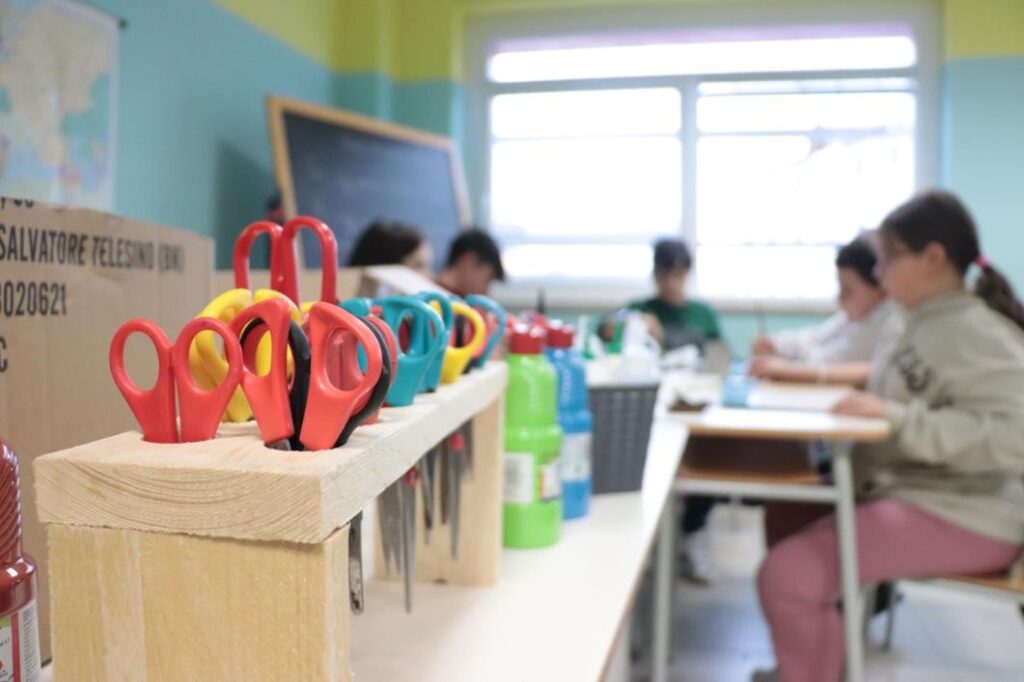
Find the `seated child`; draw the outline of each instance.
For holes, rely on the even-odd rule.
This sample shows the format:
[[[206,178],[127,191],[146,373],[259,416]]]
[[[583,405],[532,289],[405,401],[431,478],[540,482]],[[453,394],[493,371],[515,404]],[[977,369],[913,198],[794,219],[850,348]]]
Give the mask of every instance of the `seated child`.
[[[692,267],[692,257],[685,243],[677,239],[662,239],[655,243],[653,259],[653,276],[657,291],[656,297],[630,303],[627,309],[643,312],[650,332],[665,352],[691,344],[706,352],[712,342],[724,343],[718,317],[712,308],[706,304],[688,299],[685,292],[686,283]],[[681,571],[684,578],[699,584],[707,584],[714,577],[706,524],[715,499],[704,496],[687,496],[682,520]],[[614,321],[607,321],[602,326],[601,337],[609,340],[614,330]]]
[[[984,573],[1008,569],[1024,547],[1024,311],[1007,280],[983,257],[975,223],[962,203],[952,194],[933,190],[913,198],[887,215],[881,227],[880,279],[889,295],[907,310],[905,330],[890,354],[873,362],[868,392],[852,392],[833,409],[839,414],[888,420],[893,437],[885,443],[857,447],[853,458],[860,484],[856,513],[858,575],[862,584],[951,573]],[[772,548],[759,571],[758,588],[762,607],[770,628],[778,669],[754,673],[754,681],[840,682],[844,659],[836,521],[832,514],[787,537]],[[965,278],[972,265],[979,271],[973,294],[965,288]]]
[[[786,381],[848,384],[862,386],[866,383],[870,369],[870,362],[875,353],[891,345],[902,331],[902,317],[897,305],[887,295],[875,273],[877,260],[874,248],[865,237],[859,237],[839,250],[836,259],[839,288],[838,302],[841,310],[820,325],[759,337],[754,342],[750,372],[754,377]]]

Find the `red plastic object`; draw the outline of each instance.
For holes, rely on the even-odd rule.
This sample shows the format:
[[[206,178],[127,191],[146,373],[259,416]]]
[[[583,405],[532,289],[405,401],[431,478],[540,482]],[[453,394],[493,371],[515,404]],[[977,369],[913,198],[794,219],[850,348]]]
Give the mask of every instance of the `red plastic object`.
[[[514,328],[510,337],[509,349],[511,354],[526,355],[538,355],[543,352],[545,345],[545,331],[540,327],[523,324],[519,324]]]
[[[354,315],[337,306],[322,302],[313,304],[309,314],[309,338],[312,351],[309,395],[299,440],[307,450],[323,450],[333,447],[356,407],[359,400],[368,396],[380,378],[382,370],[382,358],[379,344],[370,330]],[[351,334],[363,348],[367,358],[367,367],[358,384],[350,388],[340,388],[332,383],[327,371],[328,367],[330,341],[336,334]],[[346,360],[355,361],[355,352]],[[356,344],[345,344],[354,351]]]
[[[321,288],[320,301],[335,304],[337,303],[336,279],[338,263],[336,238],[329,227],[322,221],[310,216],[299,216],[285,223],[278,245],[278,272],[276,277],[272,275],[275,288],[299,305],[298,267],[295,246],[295,239],[300,230],[307,229],[314,233],[319,243],[321,254]]]
[[[242,368],[242,353],[237,338],[224,323],[212,318],[196,318],[185,325],[173,346],[161,327],[154,322],[143,319],[130,320],[119,327],[112,340],[109,352],[109,363],[113,379],[134,414],[146,441],[160,443],[195,442],[212,438],[230,399],[241,378]],[[223,339],[229,371],[219,386],[210,390],[201,389],[194,383],[188,359],[189,350],[196,335],[205,331],[216,333]],[[157,377],[153,387],[147,390],[141,389],[128,375],[124,362],[125,345],[133,333],[141,333],[151,340],[159,363]],[[179,438],[175,398],[176,390],[180,407],[181,433]]]
[[[280,298],[270,298],[245,308],[231,323],[231,331],[238,338],[249,323],[259,319],[265,324],[271,339],[272,356],[270,370],[266,375],[260,376],[255,372],[255,343],[243,353],[243,369],[240,383],[257,422],[264,443],[270,444],[291,437],[294,433],[288,390],[287,365],[288,340],[291,320],[289,303]]]
[[[253,242],[261,235],[266,234],[270,240],[270,251],[271,287],[279,291],[279,284],[275,280],[275,274],[279,274],[281,267],[278,255],[280,240],[283,230],[282,226],[270,221],[264,220],[252,223],[245,228],[236,239],[233,252],[233,264],[235,283],[235,288],[250,289],[249,277],[250,273],[250,256]]]
[[[259,236],[266,234],[270,240],[270,268],[271,288],[280,292],[299,305],[298,265],[295,244],[296,237],[302,229],[312,230],[319,242],[321,253],[321,288],[320,301],[336,303],[337,245],[333,232],[324,222],[309,216],[299,216],[287,222],[283,227],[270,221],[258,221],[249,225],[239,234],[234,245],[233,262],[236,288],[250,289],[250,255],[253,243]]]
[[[574,328],[570,325],[566,325],[557,321],[552,321],[547,328],[547,345],[552,348],[571,348],[573,344],[575,332]]]
[[[175,377],[180,413],[180,442],[196,442],[213,438],[230,400],[241,379],[243,368],[242,353],[238,339],[224,323],[214,318],[200,317],[192,320],[184,326],[171,351],[171,364]],[[222,382],[213,389],[205,390],[195,383],[189,364],[189,352],[195,337],[206,330],[221,336],[229,369]]]
[[[13,640],[9,643],[0,641],[0,656],[12,655],[10,659],[18,663],[22,651],[34,650],[38,653],[38,624],[32,628],[27,618],[23,623],[19,612],[32,604],[37,596],[36,564],[33,558],[22,551],[22,523],[20,499],[19,472],[17,457],[6,441],[0,438],[0,618],[11,617]],[[39,670],[39,661],[37,657],[32,666],[33,661],[20,661],[28,670],[29,675]],[[17,664],[13,671],[14,677],[5,679],[21,679]],[[13,650],[3,651],[5,645],[12,646]],[[19,647],[19,640],[25,643]]]
[[[549,326],[550,322],[549,318],[545,315],[541,313],[533,311],[525,311],[519,317],[519,321],[524,323],[545,328]]]
[[[109,352],[109,361],[112,377],[136,419],[146,441],[158,443],[178,443],[175,405],[174,380],[169,351],[171,344],[162,328],[151,320],[133,319],[120,326],[113,337]],[[157,379],[151,389],[143,390],[130,378],[124,364],[124,353],[127,340],[132,333],[142,333],[150,339],[155,349],[158,363]]]

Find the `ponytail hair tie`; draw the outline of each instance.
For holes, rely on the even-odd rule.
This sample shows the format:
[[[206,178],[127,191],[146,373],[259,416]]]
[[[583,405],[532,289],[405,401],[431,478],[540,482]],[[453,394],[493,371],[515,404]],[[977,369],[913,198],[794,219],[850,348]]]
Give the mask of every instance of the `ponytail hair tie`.
[[[974,260],[974,264],[983,270],[991,268],[991,263],[989,259],[985,255],[981,254]]]

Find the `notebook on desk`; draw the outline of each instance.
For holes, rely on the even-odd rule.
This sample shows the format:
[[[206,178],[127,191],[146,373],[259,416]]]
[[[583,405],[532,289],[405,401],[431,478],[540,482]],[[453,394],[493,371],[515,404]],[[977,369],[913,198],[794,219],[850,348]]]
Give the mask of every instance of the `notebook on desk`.
[[[752,409],[825,412],[829,411],[851,388],[840,386],[826,386],[762,382],[744,377],[728,377],[723,384],[722,404],[729,407],[743,407]]]

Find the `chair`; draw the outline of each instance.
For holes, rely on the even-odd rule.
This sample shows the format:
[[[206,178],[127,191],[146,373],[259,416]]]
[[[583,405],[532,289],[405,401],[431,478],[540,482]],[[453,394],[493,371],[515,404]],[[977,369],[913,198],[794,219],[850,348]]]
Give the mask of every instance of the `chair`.
[[[1007,572],[981,575],[947,575],[923,579],[915,579],[914,582],[974,593],[1018,604],[1024,613],[1024,555]],[[895,620],[895,610],[894,606],[897,590],[892,589],[893,600],[889,606],[883,648],[887,650],[891,649]]]

